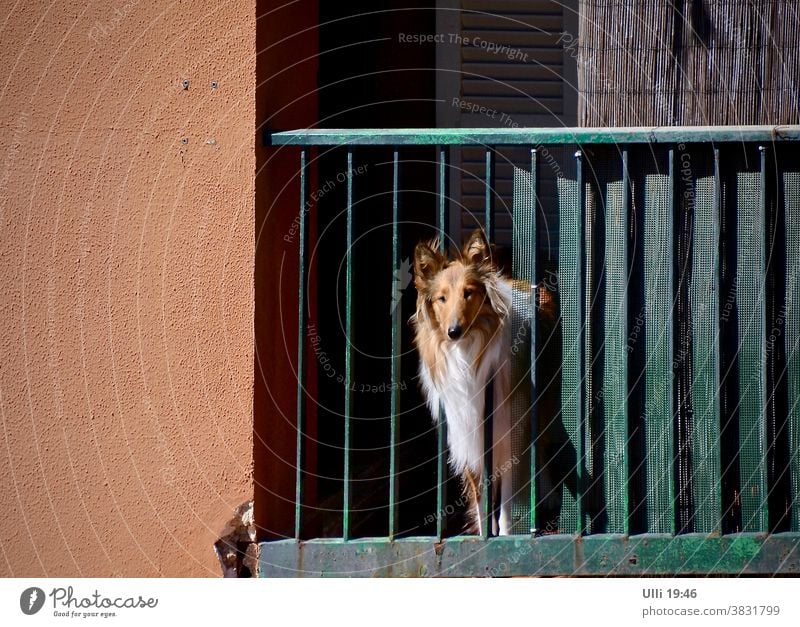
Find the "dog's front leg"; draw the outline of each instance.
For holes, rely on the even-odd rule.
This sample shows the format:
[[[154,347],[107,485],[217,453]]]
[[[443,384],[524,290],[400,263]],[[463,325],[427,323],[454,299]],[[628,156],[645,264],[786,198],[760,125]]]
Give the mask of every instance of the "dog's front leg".
[[[478,502],[475,507],[475,518],[477,522],[477,534],[483,537],[484,513],[486,504],[485,499],[490,498],[489,506],[490,508],[489,514],[491,523],[491,535],[498,535],[498,523],[494,509],[494,505],[497,501],[497,494],[495,493],[496,483],[492,482],[489,487],[488,491],[484,489],[480,492],[480,496]]]
[[[500,496],[499,531],[499,535],[512,535],[511,501],[512,497],[512,483],[509,471],[506,476],[500,479]]]
[[[492,491],[494,495],[495,509],[499,509],[499,520],[495,526],[495,533],[502,535],[511,535],[512,529],[511,505],[513,494],[512,478],[514,461],[512,457],[511,438],[511,405],[510,364],[506,364],[499,371],[495,378],[494,395],[498,401],[493,424],[493,458]]]

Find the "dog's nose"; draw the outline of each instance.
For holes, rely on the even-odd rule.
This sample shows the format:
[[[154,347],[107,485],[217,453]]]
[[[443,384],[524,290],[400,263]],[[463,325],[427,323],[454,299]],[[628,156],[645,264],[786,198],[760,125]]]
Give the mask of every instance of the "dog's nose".
[[[462,334],[462,328],[460,325],[456,324],[449,327],[448,331],[448,335],[450,339],[458,339]]]

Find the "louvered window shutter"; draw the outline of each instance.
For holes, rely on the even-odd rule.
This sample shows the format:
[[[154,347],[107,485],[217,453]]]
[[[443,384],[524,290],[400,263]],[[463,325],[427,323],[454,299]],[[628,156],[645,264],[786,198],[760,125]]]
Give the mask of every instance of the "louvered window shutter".
[[[437,124],[441,127],[545,127],[574,125],[576,121],[577,2],[561,2],[550,0],[462,0],[458,2],[441,2],[438,6],[437,32],[441,34],[437,49]],[[470,232],[481,221],[485,202],[484,173],[484,151],[480,148],[453,149],[450,181],[451,203],[450,233],[456,238]],[[529,149],[502,149],[497,156],[495,171],[496,208],[495,241],[508,245],[511,239],[511,206],[514,164],[529,162]],[[540,182],[543,207],[555,206],[555,173],[544,171]],[[554,230],[553,236],[539,240],[555,243],[555,216],[545,216],[539,227]]]

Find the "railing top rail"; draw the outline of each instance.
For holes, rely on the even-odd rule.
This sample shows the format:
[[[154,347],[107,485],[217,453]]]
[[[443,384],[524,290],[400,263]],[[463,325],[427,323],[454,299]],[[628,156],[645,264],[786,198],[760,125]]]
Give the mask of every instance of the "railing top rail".
[[[421,128],[389,129],[384,128],[366,129],[302,129],[265,134],[266,144],[311,146],[338,145],[527,145],[654,143],[775,142],[800,140],[800,125],[768,126],[754,126],[697,126],[580,128],[568,127],[546,128]]]

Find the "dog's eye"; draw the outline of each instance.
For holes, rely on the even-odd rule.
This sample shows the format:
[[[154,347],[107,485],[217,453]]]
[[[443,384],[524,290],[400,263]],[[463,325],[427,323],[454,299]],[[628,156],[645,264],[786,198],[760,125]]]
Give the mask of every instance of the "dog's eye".
[[[471,289],[465,289],[464,292],[464,299],[469,299],[473,292]]]
[[[442,303],[446,302],[446,297],[444,296],[440,296],[437,300]]]

